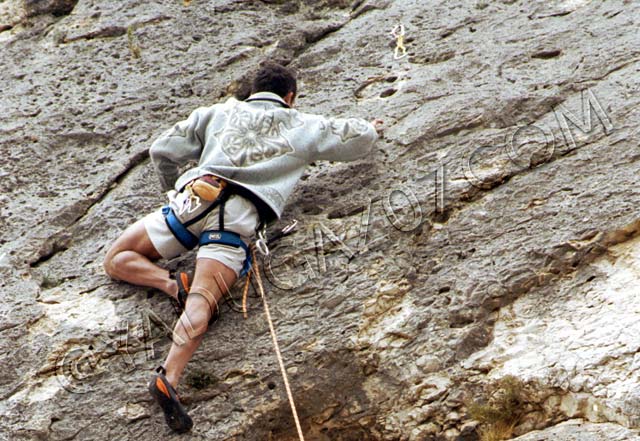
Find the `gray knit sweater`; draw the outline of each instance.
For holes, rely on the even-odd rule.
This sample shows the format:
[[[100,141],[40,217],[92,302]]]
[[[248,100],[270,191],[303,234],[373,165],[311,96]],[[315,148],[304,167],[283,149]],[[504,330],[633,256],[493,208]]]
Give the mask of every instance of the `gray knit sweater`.
[[[362,157],[369,153],[377,136],[376,130],[371,123],[358,118],[339,119],[304,113],[288,108],[286,104],[278,95],[268,92],[260,92],[251,96],[247,101],[239,101],[233,98],[213,106],[199,108],[192,112],[188,119],[177,124],[158,138],[150,147],[150,155],[164,190],[174,187],[178,191],[193,179],[206,174],[216,175],[247,189],[265,203],[272,211],[270,218],[280,218],[287,199],[307,166],[315,160],[351,161]],[[179,169],[190,161],[198,161],[198,165],[178,177]]]

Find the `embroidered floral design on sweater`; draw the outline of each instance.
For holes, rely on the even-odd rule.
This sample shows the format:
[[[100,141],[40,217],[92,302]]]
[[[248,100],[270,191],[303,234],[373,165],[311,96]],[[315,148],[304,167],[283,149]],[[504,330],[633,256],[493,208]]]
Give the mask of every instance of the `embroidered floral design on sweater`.
[[[303,122],[295,112],[277,111],[262,113],[250,112],[236,107],[230,112],[225,129],[216,135],[223,151],[233,164],[238,167],[248,166],[293,152],[294,149],[286,138],[282,135],[282,131],[302,126]]]

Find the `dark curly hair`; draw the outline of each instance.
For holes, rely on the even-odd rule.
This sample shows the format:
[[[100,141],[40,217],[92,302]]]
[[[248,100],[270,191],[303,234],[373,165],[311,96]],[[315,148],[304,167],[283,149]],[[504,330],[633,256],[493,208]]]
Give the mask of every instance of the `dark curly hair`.
[[[296,74],[293,70],[274,62],[264,62],[254,78],[252,86],[252,93],[263,92],[272,92],[284,98],[289,92],[293,92],[295,97],[297,93],[297,87]]]

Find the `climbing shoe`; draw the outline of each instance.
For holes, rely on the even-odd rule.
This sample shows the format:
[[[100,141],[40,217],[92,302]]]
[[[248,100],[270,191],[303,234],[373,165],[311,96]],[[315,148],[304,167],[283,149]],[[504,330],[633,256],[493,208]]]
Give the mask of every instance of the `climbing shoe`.
[[[189,278],[187,273],[183,272],[177,272],[172,274],[171,273],[171,278],[176,280],[178,287],[178,291],[177,300],[180,310],[184,310],[186,306],[186,302],[189,291]]]
[[[157,375],[154,376],[149,384],[149,392],[162,409],[165,415],[165,419],[168,426],[174,431],[178,433],[184,433],[190,430],[193,426],[193,422],[180,402],[178,395],[165,376],[166,370],[161,366],[156,369]]]

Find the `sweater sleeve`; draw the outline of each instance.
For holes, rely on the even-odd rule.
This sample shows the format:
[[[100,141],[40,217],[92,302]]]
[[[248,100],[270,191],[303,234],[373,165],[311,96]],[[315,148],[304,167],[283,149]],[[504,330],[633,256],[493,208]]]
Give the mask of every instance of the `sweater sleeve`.
[[[349,118],[345,119],[337,118],[322,118],[320,121],[320,131],[319,138],[312,156],[312,160],[351,161],[361,158],[371,151],[373,145],[378,136],[376,131],[372,124],[363,119],[355,118]]]
[[[163,190],[170,190],[179,176],[179,169],[190,161],[199,159],[203,148],[207,121],[211,120],[212,108],[197,108],[187,119],[176,124],[154,141],[149,150],[150,156]]]

